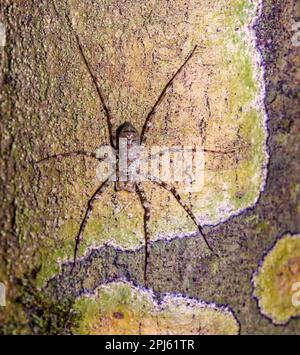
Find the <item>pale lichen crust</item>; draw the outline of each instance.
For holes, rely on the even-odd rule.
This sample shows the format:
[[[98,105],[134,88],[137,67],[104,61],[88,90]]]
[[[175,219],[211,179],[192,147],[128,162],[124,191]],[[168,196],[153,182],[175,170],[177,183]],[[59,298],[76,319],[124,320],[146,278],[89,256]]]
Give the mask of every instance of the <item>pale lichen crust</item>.
[[[253,278],[254,296],[257,298],[259,307],[263,315],[269,318],[275,324],[286,324],[291,318],[300,316],[300,235],[293,235],[287,234],[278,240],[269,252],[265,256]]]
[[[235,335],[239,334],[239,324],[233,313],[229,308],[201,302],[196,300],[167,294],[159,304],[156,302],[152,293],[143,289],[135,287],[132,284],[120,281],[98,287],[93,295],[86,295],[77,300],[73,309],[81,315],[81,319],[73,332],[79,334],[88,334],[135,335],[139,334],[148,335],[187,335],[191,334],[204,335],[222,334],[227,335]]]

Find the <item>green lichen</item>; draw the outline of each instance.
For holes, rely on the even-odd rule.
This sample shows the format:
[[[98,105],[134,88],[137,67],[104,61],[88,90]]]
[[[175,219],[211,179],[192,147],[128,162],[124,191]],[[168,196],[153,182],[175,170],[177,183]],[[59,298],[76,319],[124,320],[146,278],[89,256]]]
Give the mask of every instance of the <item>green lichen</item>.
[[[235,335],[239,333],[239,325],[231,311],[225,308],[212,305],[208,305],[197,301],[177,296],[167,295],[161,304],[156,303],[151,293],[145,291],[134,287],[128,283],[120,282],[116,282],[98,288],[93,296],[84,296],[77,300],[74,306],[74,311],[79,314],[80,321],[77,326],[72,328],[75,334],[149,334],[153,335],[158,334],[228,334]]]
[[[255,289],[254,294],[258,299],[259,306],[262,313],[271,319],[276,324],[284,324],[292,318],[300,315],[300,309],[299,304],[293,304],[293,298],[296,294],[296,289],[293,290],[293,285],[300,282],[300,235],[288,235],[281,238],[267,255],[264,259],[262,264],[259,268],[257,273],[253,279]]]

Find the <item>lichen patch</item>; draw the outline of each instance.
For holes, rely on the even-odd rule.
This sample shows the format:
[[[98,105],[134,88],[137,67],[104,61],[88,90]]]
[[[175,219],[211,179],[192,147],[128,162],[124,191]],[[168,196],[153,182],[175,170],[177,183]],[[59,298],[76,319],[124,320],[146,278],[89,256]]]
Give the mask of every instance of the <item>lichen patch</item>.
[[[81,315],[81,320],[76,328],[73,329],[74,333],[81,334],[88,334],[135,335],[139,334],[146,335],[186,335],[190,334],[199,335],[211,335],[216,334],[237,335],[239,332],[239,325],[233,313],[227,308],[201,302],[194,299],[190,299],[179,296],[170,295],[166,295],[161,303],[158,304],[150,292],[139,288],[133,287],[131,284],[123,282],[115,282],[98,288],[92,296],[84,296],[78,299],[74,307],[75,311]]]

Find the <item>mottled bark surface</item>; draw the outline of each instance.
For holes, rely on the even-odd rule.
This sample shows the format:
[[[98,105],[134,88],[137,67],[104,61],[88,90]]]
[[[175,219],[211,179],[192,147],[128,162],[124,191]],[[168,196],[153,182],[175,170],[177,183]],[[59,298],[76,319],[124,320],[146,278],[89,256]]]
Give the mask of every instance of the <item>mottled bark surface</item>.
[[[1,122],[1,205],[0,280],[8,286],[7,307],[0,309],[0,333],[69,333],[80,320],[71,309],[78,296],[90,292],[103,283],[122,278],[143,287],[144,249],[122,250],[109,245],[94,249],[79,261],[75,271],[71,274],[71,264],[66,262],[60,270],[57,264],[59,257],[64,261],[66,253],[72,257],[76,232],[88,198],[99,184],[94,178],[96,166],[93,161],[81,158],[59,162],[37,169],[32,162],[51,153],[81,149],[92,151],[109,140],[106,121],[93,86],[79,55],[77,46],[64,21],[64,15],[69,11],[65,1],[59,1],[56,9],[50,1],[7,1],[1,1],[0,20],[7,25],[7,46],[0,48]],[[299,233],[299,178],[300,174],[299,153],[299,84],[299,49],[291,45],[291,19],[300,20],[300,8],[296,1],[265,0],[263,12],[255,28],[265,67],[266,96],[265,101],[268,117],[268,146],[270,157],[266,185],[256,206],[222,223],[205,229],[211,243],[221,256],[217,259],[205,252],[198,236],[153,241],[151,249],[151,271],[148,284],[159,300],[165,292],[177,293],[205,301],[230,306],[240,323],[242,334],[294,334],[300,332],[299,320],[294,319],[284,326],[276,326],[262,316],[252,293],[251,278],[264,254],[281,235]],[[127,38],[122,39],[122,28],[118,38],[120,48],[109,37],[99,40],[95,23],[80,16],[80,2],[69,1],[78,11],[74,13],[81,36],[108,100],[114,109],[115,128],[130,116],[140,131],[142,126],[142,120],[164,84],[185,57],[195,40],[190,21],[197,23],[198,18],[190,19],[186,30],[184,11],[182,17],[183,27],[174,32],[174,24],[166,22],[162,28],[150,21],[165,15],[137,5],[132,7],[132,16],[144,19],[145,23],[127,23],[133,36],[132,43],[144,33],[133,28],[147,28],[147,20],[152,30],[149,41],[140,46],[123,49]],[[129,233],[126,220],[111,216],[108,208],[99,211],[98,216],[111,223],[116,218],[114,230],[120,230],[119,240],[125,244]],[[137,196],[131,196],[132,219],[129,226],[137,225],[136,236],[142,233],[142,211]],[[161,137],[161,129],[168,129],[168,107],[173,107],[175,103],[171,98],[161,114],[167,127],[158,127],[153,137]],[[112,25],[104,13],[115,13],[104,1],[103,17],[97,24],[106,28]],[[47,247],[56,251],[55,262],[48,262]],[[122,1],[115,17],[116,23],[122,25]],[[175,87],[176,100],[182,102],[184,90]],[[90,228],[105,233],[105,225],[93,223]],[[197,70],[184,82],[187,86],[197,75]],[[89,14],[98,3],[94,1],[84,13]],[[200,88],[204,90],[208,82],[199,79]],[[127,197],[121,197],[120,206],[128,204]],[[153,191],[152,201],[157,201],[161,196]],[[176,144],[177,131],[172,132],[172,123],[170,131]],[[145,55],[151,46],[154,57]],[[213,137],[211,143],[215,144],[223,140]],[[157,61],[166,64],[152,68]],[[182,38],[185,34],[189,38],[188,45]],[[199,116],[208,108],[204,107],[198,111]],[[151,42],[151,35],[161,40]],[[176,63],[168,60],[177,55]],[[173,219],[182,216],[179,211]],[[105,53],[102,58],[98,58],[99,53]],[[159,215],[159,203],[155,213]],[[92,240],[86,246],[93,246]]]

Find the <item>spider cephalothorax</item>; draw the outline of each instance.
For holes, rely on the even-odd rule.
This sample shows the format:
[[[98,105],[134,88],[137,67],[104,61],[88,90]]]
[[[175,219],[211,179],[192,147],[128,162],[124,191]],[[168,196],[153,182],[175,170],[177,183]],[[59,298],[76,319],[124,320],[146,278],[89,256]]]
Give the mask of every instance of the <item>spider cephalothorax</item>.
[[[150,204],[147,199],[143,184],[144,179],[136,179],[136,174],[131,173],[135,164],[139,158],[140,150],[141,145],[145,145],[147,140],[148,132],[151,126],[153,117],[155,116],[156,109],[163,99],[168,89],[172,84],[175,79],[181,72],[185,66],[196,52],[197,46],[195,46],[184,62],[167,83],[145,119],[143,127],[140,135],[133,125],[128,121],[118,128],[115,136],[113,133],[113,121],[111,115],[111,111],[105,102],[102,92],[92,69],[85,55],[79,36],[73,27],[72,22],[68,14],[66,16],[68,25],[76,40],[80,55],[95,86],[99,98],[106,116],[109,134],[110,146],[115,149],[117,158],[115,187],[116,191],[122,190],[132,193],[137,193],[139,197],[144,210],[145,255],[144,281],[147,286],[147,278],[150,261],[150,235],[149,231],[150,211]],[[95,203],[106,189],[111,185],[112,181],[109,176],[94,193],[89,200],[86,211],[75,239],[74,266],[76,265],[79,247],[84,236],[84,232]],[[213,252],[203,232],[202,227],[193,213],[190,207],[181,197],[175,187],[159,179],[158,177],[147,175],[144,178],[170,192],[194,223],[210,251]],[[96,154],[80,150],[78,151],[62,153],[40,159],[38,163],[46,161],[50,159],[81,155],[100,160]],[[205,152],[216,154],[232,154],[232,151],[226,152],[204,149]]]

